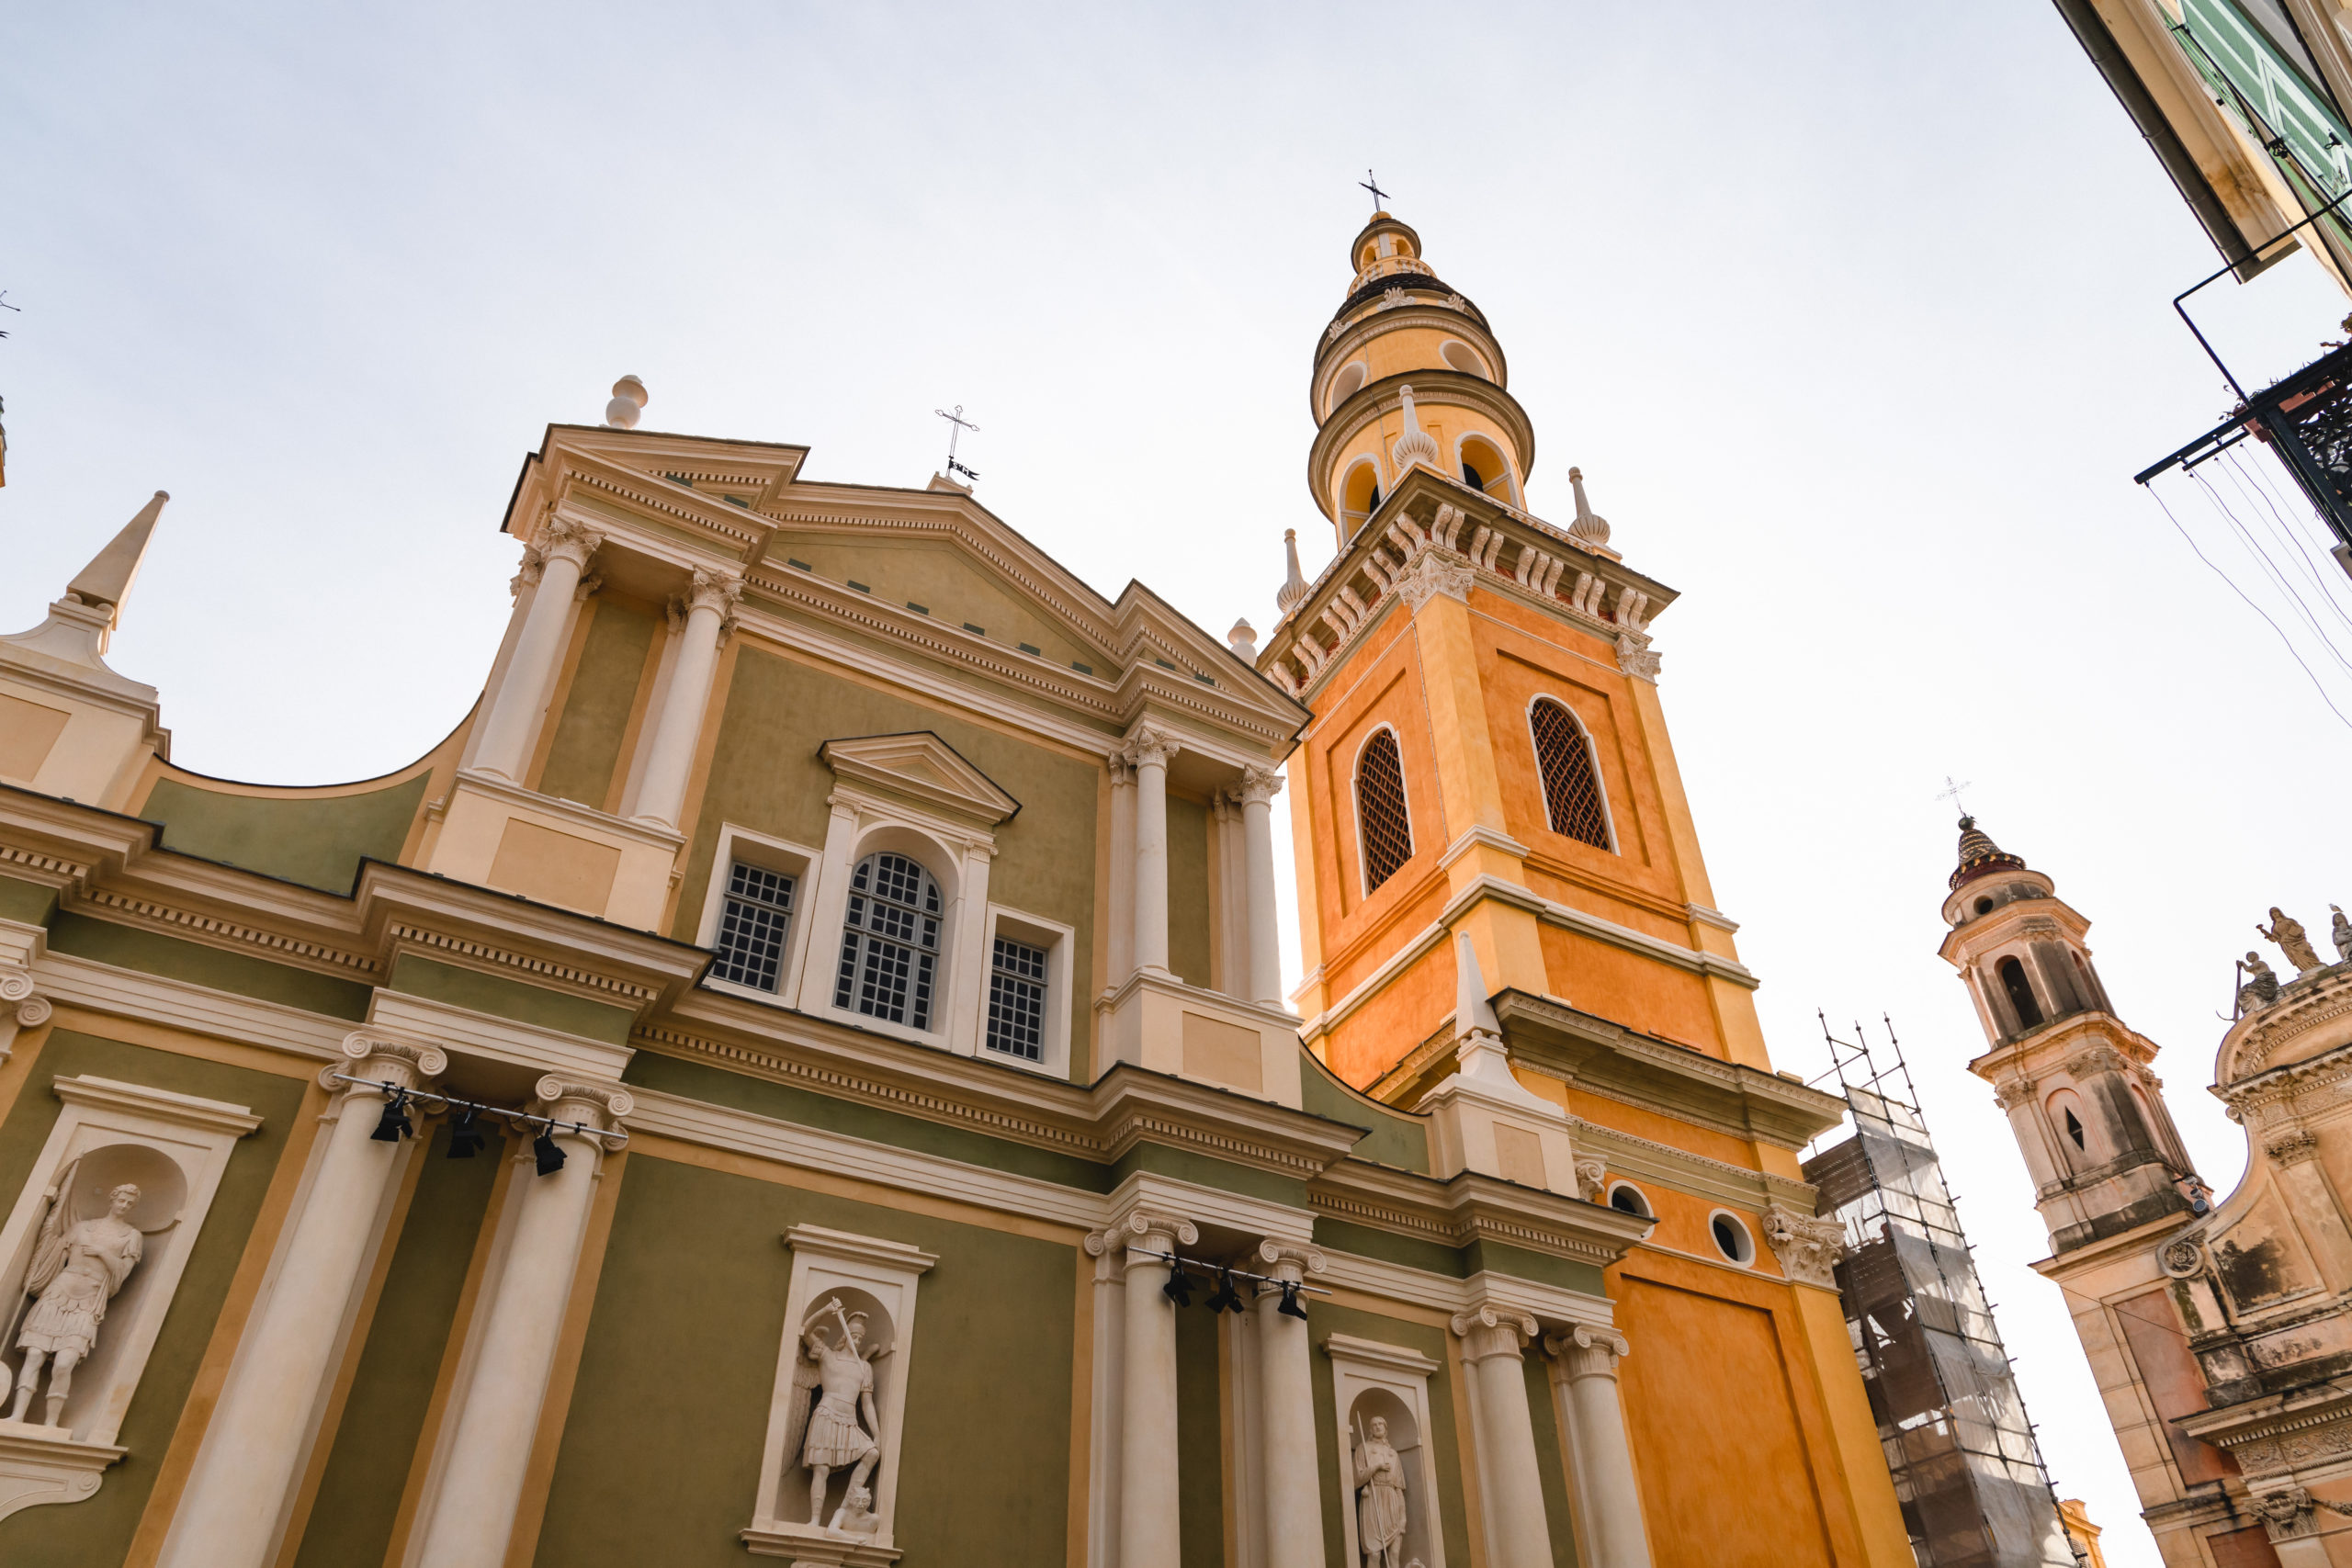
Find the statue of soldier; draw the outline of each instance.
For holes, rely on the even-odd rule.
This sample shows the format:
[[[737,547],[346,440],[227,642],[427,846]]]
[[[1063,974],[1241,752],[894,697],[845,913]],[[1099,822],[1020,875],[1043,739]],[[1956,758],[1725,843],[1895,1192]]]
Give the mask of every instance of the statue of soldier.
[[[811,1472],[809,1523],[839,1531],[851,1510],[850,1497],[828,1522],[822,1515],[831,1472],[839,1466],[854,1466],[848,1489],[852,1497],[866,1492],[869,1478],[880,1457],[878,1416],[875,1403],[873,1370],[863,1349],[866,1314],[844,1314],[838,1297],[829,1299],[803,1329],[805,1362],[796,1373],[795,1383],[802,1397],[814,1396],[814,1409],[807,1409],[805,1436],[798,1457]],[[821,1314],[829,1311],[842,1326],[839,1344],[825,1337]]]
[[[128,1182],[111,1190],[107,1215],[69,1224],[70,1171],[41,1227],[25,1287],[37,1297],[19,1331],[17,1347],[25,1353],[9,1420],[25,1421],[45,1357],[51,1365],[45,1408],[48,1426],[59,1426],[75,1370],[95,1346],[107,1306],[143,1256],[143,1235],[127,1218],[141,1198],[140,1188]]]

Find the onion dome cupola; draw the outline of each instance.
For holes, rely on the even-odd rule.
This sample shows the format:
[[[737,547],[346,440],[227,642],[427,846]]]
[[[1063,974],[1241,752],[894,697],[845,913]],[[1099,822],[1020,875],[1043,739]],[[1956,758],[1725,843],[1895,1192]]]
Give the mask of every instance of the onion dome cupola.
[[[1948,897],[1942,911],[1947,924],[1957,928],[2017,901],[2054,897],[2054,885],[2045,874],[2030,870],[2022,858],[2004,851],[1980,828],[1973,815],[1959,819],[1958,862],[1948,880]]]
[[[1385,211],[1377,213],[1350,245],[1353,276],[1344,301],[1317,344],[1309,395],[1317,432],[1309,460],[1309,487],[1344,548],[1408,468],[1417,463],[1480,491],[1504,504],[1523,509],[1523,484],[1535,455],[1532,423],[1507,389],[1508,364],[1480,310],[1433,273],[1413,229]]]

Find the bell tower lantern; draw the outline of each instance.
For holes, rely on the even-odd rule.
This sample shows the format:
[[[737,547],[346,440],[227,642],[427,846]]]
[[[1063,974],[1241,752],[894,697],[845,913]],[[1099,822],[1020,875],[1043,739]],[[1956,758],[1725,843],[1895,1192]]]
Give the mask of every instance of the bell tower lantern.
[[[1439,278],[1421,254],[1420,239],[1411,227],[1383,210],[1351,243],[1351,280],[1344,301],[1317,345],[1310,388],[1311,411],[1319,429],[1309,457],[1309,486],[1342,548],[1415,465],[1458,480],[1511,508],[1525,510],[1523,485],[1535,456],[1532,423],[1510,391],[1504,354],[1478,307]]]

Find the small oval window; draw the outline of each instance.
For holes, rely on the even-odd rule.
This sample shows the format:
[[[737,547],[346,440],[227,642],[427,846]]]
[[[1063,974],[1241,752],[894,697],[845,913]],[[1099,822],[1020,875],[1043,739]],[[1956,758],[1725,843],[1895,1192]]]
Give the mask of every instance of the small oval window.
[[[1991,913],[1995,906],[1992,899],[1988,897],[1980,897],[1975,901],[1974,909],[1977,915],[1981,916]]]
[[[1726,1212],[1719,1211],[1711,1217],[1710,1223],[1713,1238],[1719,1250],[1727,1260],[1743,1265],[1751,1264],[1755,1257],[1754,1243],[1746,1226]]]
[[[1484,379],[1492,378],[1483,359],[1467,344],[1458,340],[1449,339],[1441,347],[1440,353],[1448,366],[1459,372]]]
[[[1638,1217],[1654,1218],[1650,1207],[1639,1190],[1628,1183],[1619,1182],[1610,1191],[1608,1199],[1609,1206],[1617,1211]]]

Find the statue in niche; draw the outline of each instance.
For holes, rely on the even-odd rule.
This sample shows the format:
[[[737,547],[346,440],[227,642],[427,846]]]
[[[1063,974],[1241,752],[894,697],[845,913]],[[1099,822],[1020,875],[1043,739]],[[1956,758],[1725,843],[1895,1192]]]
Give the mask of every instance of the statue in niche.
[[[2348,919],[2341,907],[2332,904],[2332,941],[2339,954],[2339,961],[2352,963],[2352,919]]]
[[[126,1182],[111,1190],[107,1215],[68,1224],[73,1172],[69,1169],[43,1221],[24,1288],[35,1300],[17,1332],[17,1346],[24,1354],[9,1419],[25,1421],[45,1359],[50,1371],[45,1407],[47,1426],[60,1426],[74,1371],[95,1346],[108,1303],[143,1257],[143,1235],[127,1218],[141,1196],[139,1187]]]
[[[1403,1462],[1388,1438],[1388,1425],[1384,1417],[1373,1416],[1368,1432],[1359,1427],[1354,1456],[1354,1483],[1358,1495],[1358,1544],[1366,1568],[1404,1568],[1408,1516]]]
[[[2279,996],[2280,986],[2274,973],[2256,953],[2250,952],[2245,954],[2245,976],[2239,989],[2238,1000],[2241,1012],[2251,1012],[2276,1001]]]
[[[2323,966],[2307,936],[2304,927],[2276,907],[2270,908],[2271,924],[2267,928],[2258,922],[2255,928],[2258,933],[2280,948],[2300,974],[2307,974]]]
[[[880,1424],[874,1396],[874,1374],[864,1343],[867,1318],[865,1313],[845,1313],[838,1297],[831,1297],[814,1312],[803,1328],[803,1360],[795,1370],[793,1410],[786,1445],[811,1472],[809,1524],[836,1532],[871,1533],[879,1528],[867,1483],[880,1457]],[[853,1466],[847,1495],[829,1522],[822,1514],[831,1472],[842,1466]],[[840,1325],[839,1340],[827,1337],[827,1313]]]

